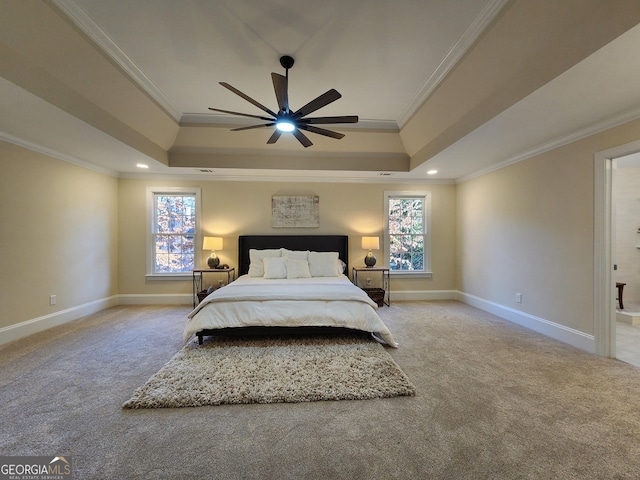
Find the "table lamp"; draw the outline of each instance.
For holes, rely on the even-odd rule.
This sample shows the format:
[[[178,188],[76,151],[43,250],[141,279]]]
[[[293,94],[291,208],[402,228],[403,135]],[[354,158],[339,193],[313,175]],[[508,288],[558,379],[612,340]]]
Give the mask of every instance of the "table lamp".
[[[369,250],[364,260],[366,267],[373,267],[376,263],[376,257],[373,255],[372,250],[379,250],[379,237],[371,237],[364,236],[362,239],[362,249],[367,249]]]
[[[207,260],[208,267],[212,269],[218,267],[220,263],[220,259],[216,254],[216,250],[222,250],[223,246],[223,237],[206,237],[205,235],[203,245],[203,250],[211,250],[211,253]]]

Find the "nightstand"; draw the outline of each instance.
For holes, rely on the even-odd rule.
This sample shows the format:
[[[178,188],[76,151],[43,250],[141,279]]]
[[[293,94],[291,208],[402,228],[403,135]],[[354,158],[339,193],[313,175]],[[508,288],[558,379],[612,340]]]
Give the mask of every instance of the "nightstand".
[[[352,280],[355,285],[358,286],[358,274],[373,272],[380,273],[382,276],[382,288],[377,288],[361,287],[380,307],[384,304],[390,307],[390,275],[389,268],[385,267],[361,267],[352,267]]]
[[[208,273],[227,273],[227,284],[231,283],[235,278],[235,268],[208,268],[206,269],[196,269],[192,270],[192,285],[193,305],[194,309],[200,301],[198,297],[198,293],[203,289],[203,274]]]

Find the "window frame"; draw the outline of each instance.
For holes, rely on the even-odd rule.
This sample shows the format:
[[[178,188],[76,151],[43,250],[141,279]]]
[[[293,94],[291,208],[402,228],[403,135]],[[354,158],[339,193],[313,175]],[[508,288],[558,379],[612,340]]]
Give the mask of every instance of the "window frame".
[[[201,226],[201,189],[197,187],[147,187],[146,230],[146,248],[147,252],[146,273],[146,277],[150,279],[167,280],[182,280],[191,279],[193,275],[191,271],[181,272],[173,272],[167,273],[155,272],[155,250],[154,235],[156,208],[155,196],[163,194],[170,195],[181,195],[186,196],[193,195],[195,198],[195,219],[196,223],[194,237],[194,269],[197,269],[201,261],[202,249],[197,246],[202,245]]]
[[[385,265],[388,266],[390,275],[395,276],[411,276],[432,277],[431,262],[431,192],[427,191],[384,191],[384,253]],[[390,246],[389,215],[389,203],[390,199],[410,199],[414,199],[418,198],[423,200],[423,233],[424,247],[423,258],[424,270],[392,270],[390,263]]]

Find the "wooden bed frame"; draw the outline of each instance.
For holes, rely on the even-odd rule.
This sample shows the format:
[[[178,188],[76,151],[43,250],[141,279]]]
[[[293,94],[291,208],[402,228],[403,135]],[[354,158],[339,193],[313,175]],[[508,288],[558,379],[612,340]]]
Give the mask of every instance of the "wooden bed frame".
[[[250,261],[249,256],[249,249],[256,249],[261,250],[265,249],[284,248],[291,250],[307,250],[321,252],[338,252],[340,259],[348,266],[348,236],[344,235],[243,235],[238,237],[238,276],[248,273]],[[204,336],[236,335],[294,335],[320,333],[334,333],[338,334],[348,332],[352,334],[361,333],[367,337],[370,333],[339,327],[275,327],[243,327],[224,329],[207,329],[197,332],[198,343],[202,345]]]

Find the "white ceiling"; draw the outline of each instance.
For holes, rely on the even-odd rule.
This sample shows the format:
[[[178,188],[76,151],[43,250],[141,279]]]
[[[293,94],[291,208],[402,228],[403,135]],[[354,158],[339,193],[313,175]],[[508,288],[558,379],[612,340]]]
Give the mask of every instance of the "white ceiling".
[[[182,124],[252,124],[252,119],[239,119],[209,112],[207,106],[254,114],[261,112],[217,83],[224,80],[268,107],[277,109],[270,72],[285,73],[278,60],[283,53],[294,56],[296,63],[289,73],[290,100],[294,108],[335,87],[344,97],[318,111],[317,115],[360,115],[359,129],[384,132],[401,130],[489,24],[506,8],[507,0],[407,0],[390,3],[377,0],[325,0],[321,2],[280,0],[53,0],[54,4],[173,118]],[[640,56],[636,54],[640,40],[640,26],[635,27],[467,134],[409,172],[393,172],[393,178],[424,181],[427,169],[438,169],[434,179],[444,181],[465,179],[559,144],[640,117]],[[152,174],[193,175],[199,168],[170,168],[42,99],[13,82],[0,78],[0,137],[56,154],[68,160],[124,175],[137,173],[135,163],[148,162]],[[256,177],[309,178],[309,170],[238,168],[214,168],[217,178]],[[340,177],[344,179],[379,178],[384,171],[337,171],[312,172],[315,179]],[[246,132],[228,132],[224,130],[239,151],[250,135]],[[322,145],[342,141],[311,136],[319,155],[332,153]],[[262,145],[271,133],[266,129],[252,132]],[[357,130],[339,129],[352,137]],[[296,143],[286,148],[302,150]]]
[[[499,167],[580,138],[640,117],[640,56],[629,53],[636,51],[640,45],[640,26],[637,26],[500,114],[430,160],[429,165],[450,178],[462,178]]]
[[[280,55],[291,55],[296,63],[289,73],[290,100],[293,106],[301,106],[331,88],[335,88],[343,95],[342,99],[322,109],[322,115],[359,115],[362,120],[387,121],[397,125],[411,114],[430,77],[461,38],[487,10],[495,9],[496,0],[413,0],[390,3],[377,0],[325,0],[321,1],[261,0],[231,0],[223,1],[181,0],[132,1],[128,0],[71,0],[62,2],[76,18],[86,20],[85,26],[95,35],[104,33],[105,48],[140,72],[157,90],[158,98],[177,115],[202,114],[219,117],[206,109],[210,106],[246,113],[262,113],[244,100],[218,85],[221,80],[229,83],[263,104],[275,110],[275,99],[270,72],[285,73],[279,62]]]

